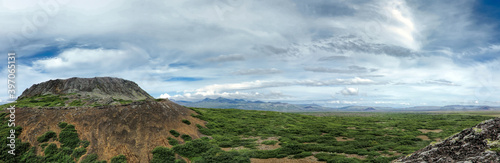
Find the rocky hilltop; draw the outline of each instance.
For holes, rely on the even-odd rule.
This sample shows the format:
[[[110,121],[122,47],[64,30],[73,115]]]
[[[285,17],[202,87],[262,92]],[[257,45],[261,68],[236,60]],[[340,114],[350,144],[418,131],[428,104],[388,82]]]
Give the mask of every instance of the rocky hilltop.
[[[500,118],[495,118],[481,123],[471,128],[462,131],[440,142],[434,143],[412,154],[394,161],[396,162],[427,162],[440,163],[463,162],[470,162],[493,163],[500,162]]]
[[[153,99],[153,97],[139,87],[136,83],[131,81],[118,78],[108,77],[80,78],[73,77],[75,78],[50,80],[42,83],[36,84],[25,90],[22,94],[18,99],[20,99],[50,94],[55,95],[73,94],[77,94],[84,97],[101,98],[101,99],[112,98],[126,100],[136,100]]]
[[[198,113],[165,99],[161,100],[155,100],[135,83],[124,79],[105,77],[95,78],[72,78],[63,80],[59,79],[36,84],[24,91],[18,100],[16,105],[25,105],[16,110],[16,126],[22,127],[22,132],[18,137],[24,142],[29,142],[36,150],[38,155],[43,155],[44,150],[43,145],[38,139],[49,132],[55,132],[59,137],[62,132],[59,123],[73,124],[78,134],[78,139],[90,142],[86,154],[81,157],[84,158],[90,154],[97,154],[100,160],[106,160],[110,162],[111,158],[121,154],[125,155],[129,162],[149,162],[152,158],[152,150],[158,146],[172,147],[169,143],[168,138],[177,140],[183,144],[184,140],[179,135],[188,135],[194,139],[202,137],[197,126],[205,126],[205,122],[191,116]],[[113,104],[106,103],[95,105],[95,99],[115,99],[126,100],[127,102],[118,101]],[[93,102],[93,105],[75,104],[78,102],[85,101]],[[51,141],[47,143],[55,143],[61,149],[61,144],[56,141]],[[172,134],[171,130],[176,130],[178,135]],[[190,124],[182,123],[189,120]]]

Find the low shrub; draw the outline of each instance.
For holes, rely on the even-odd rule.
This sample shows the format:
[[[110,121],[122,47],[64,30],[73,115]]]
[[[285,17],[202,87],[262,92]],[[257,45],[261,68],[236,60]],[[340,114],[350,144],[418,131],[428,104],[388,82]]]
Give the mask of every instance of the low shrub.
[[[106,161],[98,161],[98,155],[94,153],[95,154],[90,154],[85,157],[80,163],[106,163]]]
[[[292,158],[296,159],[303,158],[310,156],[312,156],[312,153],[310,152],[304,152],[297,154],[292,157]]]
[[[278,141],[272,140],[267,140],[265,141],[264,141],[260,144],[271,145],[276,145],[274,144],[278,143]]]
[[[180,144],[179,143],[179,141],[173,138],[169,137],[166,139],[168,139],[168,143],[173,146]]]
[[[126,156],[125,156],[122,154],[115,156],[111,158],[111,163],[127,163],[127,161]]]
[[[160,146],[153,149],[152,154],[153,152],[153,157],[151,161],[149,162],[153,163],[157,163],[174,162],[175,160],[175,155],[174,151],[166,147],[164,147]]]
[[[85,148],[78,148],[74,149],[71,155],[72,157],[78,159],[82,156],[87,152]]]
[[[189,120],[185,119],[183,119],[182,122],[188,125],[192,124],[191,123]]]
[[[179,137],[180,135],[180,133],[175,130],[171,129],[173,130],[168,131],[171,132],[169,133],[176,137]]]
[[[183,134],[181,137],[184,141],[191,141],[192,140],[191,136]]]
[[[66,127],[68,124],[65,122],[59,122],[58,126],[62,129]]]
[[[172,148],[175,152],[176,153],[182,156],[190,158],[198,156],[201,156],[201,154],[209,150],[210,149],[216,147],[207,141],[206,141],[199,139],[194,139],[196,140],[189,141],[184,144],[182,144],[175,146]]]
[[[52,138],[57,138],[57,134],[53,131],[49,131],[47,132],[42,135],[38,137],[37,136],[37,141],[40,143],[46,142],[50,140]]]

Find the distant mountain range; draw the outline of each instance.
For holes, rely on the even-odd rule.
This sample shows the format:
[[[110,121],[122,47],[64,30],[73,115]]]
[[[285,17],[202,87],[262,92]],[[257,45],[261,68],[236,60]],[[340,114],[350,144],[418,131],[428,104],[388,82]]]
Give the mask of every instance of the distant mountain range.
[[[487,106],[473,105],[459,105],[437,106],[419,106],[404,108],[381,107],[363,106],[348,106],[339,108],[335,108],[325,107],[315,104],[293,104],[278,102],[249,101],[241,99],[230,99],[220,97],[216,99],[211,99],[207,98],[203,100],[195,102],[185,101],[173,101],[178,104],[190,107],[211,108],[231,108],[249,110],[262,110],[271,111],[292,112],[315,111],[324,111],[357,112],[388,112],[411,111],[488,111],[488,110],[492,111],[496,110],[500,111],[500,107]]]
[[[203,100],[197,102],[181,101],[173,101],[178,104],[190,107],[211,108],[231,108],[249,110],[256,110],[277,111],[287,112],[308,111],[328,111],[337,110],[334,108],[329,108],[314,104],[292,104],[277,102],[250,101],[245,100],[241,99],[229,99],[220,97],[216,99],[211,99],[207,98]]]

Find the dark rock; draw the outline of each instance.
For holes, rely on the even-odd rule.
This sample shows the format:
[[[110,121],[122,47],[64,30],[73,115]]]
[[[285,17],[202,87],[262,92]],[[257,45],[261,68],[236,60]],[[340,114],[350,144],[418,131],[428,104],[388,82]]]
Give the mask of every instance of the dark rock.
[[[497,150],[500,146],[500,118],[497,118],[485,121],[471,128],[467,129],[440,142],[432,144],[410,155],[398,159],[394,162],[428,162],[437,163],[460,162],[474,162],[495,163],[500,162],[500,155]]]

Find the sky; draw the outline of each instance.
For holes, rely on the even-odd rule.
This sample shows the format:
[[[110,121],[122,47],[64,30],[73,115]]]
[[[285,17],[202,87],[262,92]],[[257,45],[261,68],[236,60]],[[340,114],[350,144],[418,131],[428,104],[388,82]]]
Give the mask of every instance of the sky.
[[[336,107],[352,105],[405,107],[414,106],[472,105],[500,105],[500,56],[500,3],[496,1],[440,0],[312,0],[308,1],[296,0],[251,1],[233,0],[170,0],[166,1],[66,0],[0,0],[0,50],[2,58],[0,80],[7,81],[7,52],[16,51],[16,83],[18,96],[31,85],[52,79],[105,76],[118,77],[133,81],[154,97],[188,101],[196,101],[208,98],[222,98],[301,103],[313,103],[325,106]],[[0,101],[5,102],[8,97],[6,84],[0,90]]]

